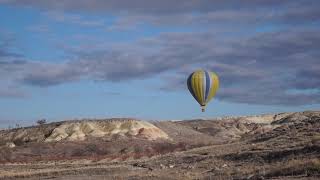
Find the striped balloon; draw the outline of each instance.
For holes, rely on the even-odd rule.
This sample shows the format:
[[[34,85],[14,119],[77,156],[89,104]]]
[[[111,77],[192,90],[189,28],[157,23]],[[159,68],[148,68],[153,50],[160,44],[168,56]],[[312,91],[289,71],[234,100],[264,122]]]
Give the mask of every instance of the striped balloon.
[[[187,84],[189,90],[192,95],[197,101],[201,106],[203,112],[205,111],[205,107],[208,102],[214,97],[219,87],[219,80],[217,75],[213,72],[206,71],[202,70],[199,70],[194,72],[188,77]]]

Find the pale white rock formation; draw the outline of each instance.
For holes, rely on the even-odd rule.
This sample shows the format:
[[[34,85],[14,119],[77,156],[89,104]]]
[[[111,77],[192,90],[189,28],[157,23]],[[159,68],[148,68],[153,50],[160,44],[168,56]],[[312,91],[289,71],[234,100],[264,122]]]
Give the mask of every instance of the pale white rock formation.
[[[50,136],[45,139],[45,142],[54,142],[64,140],[73,141],[84,140],[88,137],[100,137],[116,135],[127,136],[137,136],[145,138],[149,140],[164,139],[168,139],[168,135],[160,129],[150,123],[142,121],[134,120],[127,120],[123,121],[103,121],[105,122],[94,121],[67,122],[59,126],[53,130]]]
[[[6,145],[6,147],[13,148],[17,146],[12,142],[7,142]]]

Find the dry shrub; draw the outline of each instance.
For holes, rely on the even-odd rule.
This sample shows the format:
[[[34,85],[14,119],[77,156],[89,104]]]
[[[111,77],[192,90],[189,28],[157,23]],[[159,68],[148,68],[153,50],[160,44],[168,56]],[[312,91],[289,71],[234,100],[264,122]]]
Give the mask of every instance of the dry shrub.
[[[308,168],[311,173],[312,171],[312,173],[320,175],[320,160],[318,159],[314,159],[310,161],[309,168]]]
[[[311,141],[313,145],[314,144],[320,144],[320,135],[316,135],[314,136],[313,136]]]
[[[12,142],[17,146],[21,146],[25,144],[25,142],[21,139],[17,139]]]
[[[120,158],[123,162],[124,161],[131,157],[133,155],[129,154],[124,154],[126,155],[121,155]]]
[[[185,150],[186,148],[186,144],[182,143],[174,144],[166,142],[160,142],[162,143],[158,143],[153,146],[154,153],[157,154],[163,154],[172,152],[180,150],[181,152],[181,150]]]
[[[12,158],[12,151],[8,148],[1,148],[0,151],[1,156],[0,157],[0,163],[7,162],[11,162]]]
[[[145,154],[147,153],[135,153],[133,156],[134,159],[139,159],[147,155]]]

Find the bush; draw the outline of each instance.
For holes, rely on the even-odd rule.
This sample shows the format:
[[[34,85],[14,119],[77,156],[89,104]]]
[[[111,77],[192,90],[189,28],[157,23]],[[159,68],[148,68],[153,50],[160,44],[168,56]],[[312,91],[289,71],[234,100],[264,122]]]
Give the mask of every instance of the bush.
[[[46,119],[39,119],[41,120],[37,120],[37,124],[40,125],[42,125],[46,123]]]

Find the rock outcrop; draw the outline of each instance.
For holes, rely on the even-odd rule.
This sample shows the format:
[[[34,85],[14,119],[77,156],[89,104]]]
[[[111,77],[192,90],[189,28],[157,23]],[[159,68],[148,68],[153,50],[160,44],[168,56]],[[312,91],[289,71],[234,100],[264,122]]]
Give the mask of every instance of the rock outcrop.
[[[160,138],[164,139],[168,139],[168,135],[158,128],[150,123],[142,121],[134,120],[128,120],[124,121],[89,121],[73,122],[69,123],[67,122],[59,126],[53,130],[50,136],[45,139],[45,142],[52,142],[64,140],[73,141],[85,140],[88,137],[100,137],[117,135],[124,136],[137,136],[145,138],[149,140],[155,140]]]

